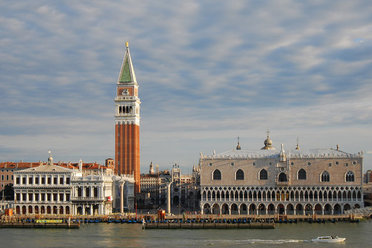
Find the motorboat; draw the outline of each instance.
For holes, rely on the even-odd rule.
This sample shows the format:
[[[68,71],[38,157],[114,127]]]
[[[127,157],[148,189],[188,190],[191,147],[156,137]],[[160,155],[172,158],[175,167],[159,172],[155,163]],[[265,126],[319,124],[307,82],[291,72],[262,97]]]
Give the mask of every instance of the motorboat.
[[[318,242],[333,243],[338,243],[343,242],[347,239],[345,238],[344,238],[336,236],[320,236],[311,240],[314,242]]]

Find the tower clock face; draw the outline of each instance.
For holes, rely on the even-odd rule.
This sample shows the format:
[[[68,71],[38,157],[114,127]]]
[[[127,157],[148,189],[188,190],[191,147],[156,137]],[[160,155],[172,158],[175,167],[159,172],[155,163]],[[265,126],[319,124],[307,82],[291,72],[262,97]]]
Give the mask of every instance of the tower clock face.
[[[118,88],[117,94],[119,95],[117,96],[128,96],[133,94],[133,89],[131,88],[127,88],[128,87],[124,88]]]

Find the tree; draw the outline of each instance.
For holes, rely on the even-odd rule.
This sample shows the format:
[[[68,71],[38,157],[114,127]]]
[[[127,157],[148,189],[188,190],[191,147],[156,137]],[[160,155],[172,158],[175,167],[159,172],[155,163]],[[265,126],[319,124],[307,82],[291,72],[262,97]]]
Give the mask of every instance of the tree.
[[[0,190],[0,199],[2,200],[14,200],[14,192],[13,185],[11,184],[7,184],[1,192]],[[4,196],[4,199],[3,198]]]

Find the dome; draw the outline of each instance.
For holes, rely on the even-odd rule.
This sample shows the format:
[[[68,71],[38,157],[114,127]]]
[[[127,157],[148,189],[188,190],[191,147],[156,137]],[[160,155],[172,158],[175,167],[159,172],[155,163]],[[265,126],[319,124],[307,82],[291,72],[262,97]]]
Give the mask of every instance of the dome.
[[[267,139],[265,139],[264,143],[264,147],[261,148],[261,150],[275,150],[275,148],[271,145],[273,144],[272,139],[271,141],[269,134],[269,130],[267,134]]]
[[[269,136],[268,136],[266,140],[264,142],[265,147],[268,146],[272,146],[272,141]]]

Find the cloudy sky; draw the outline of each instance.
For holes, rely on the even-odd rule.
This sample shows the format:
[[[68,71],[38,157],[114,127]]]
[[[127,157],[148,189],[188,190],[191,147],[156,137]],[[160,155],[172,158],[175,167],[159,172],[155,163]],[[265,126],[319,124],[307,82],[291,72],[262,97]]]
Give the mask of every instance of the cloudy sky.
[[[283,142],[287,151],[295,147],[297,136],[302,149],[335,147],[339,143],[340,149],[352,153],[365,151],[365,169],[372,169],[372,7],[371,1],[237,1],[91,1],[10,1],[2,0],[0,7],[0,161],[33,161],[46,160],[50,148],[56,161],[76,161],[81,158],[87,162],[101,162],[114,155],[114,98],[116,83],[125,49],[125,41],[129,41],[133,63],[140,88],[141,108],[141,169],[146,172],[151,161],[164,169],[177,162],[186,173],[199,159],[199,153],[211,154],[214,149],[218,153],[234,148],[238,135],[243,149],[256,150],[262,147],[268,128],[276,148]]]

